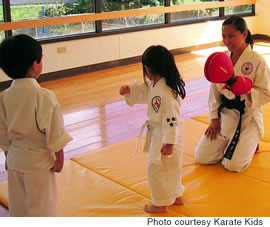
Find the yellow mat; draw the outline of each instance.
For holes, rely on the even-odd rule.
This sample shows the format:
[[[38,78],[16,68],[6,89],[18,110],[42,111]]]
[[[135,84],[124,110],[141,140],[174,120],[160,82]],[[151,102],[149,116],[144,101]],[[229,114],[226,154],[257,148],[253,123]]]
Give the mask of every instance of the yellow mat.
[[[194,149],[203,133],[207,127],[207,124],[191,119],[185,120],[186,127],[185,148],[183,156],[183,183],[185,187],[185,192],[183,196],[185,204],[181,206],[173,206],[169,207],[169,212],[165,214],[148,214],[143,211],[144,205],[150,203],[150,194],[148,189],[146,172],[147,154],[142,152],[143,140],[141,143],[140,148],[136,156],[132,155],[138,139],[136,138],[117,144],[112,145],[65,162],[64,172],[57,175],[57,180],[59,192],[59,207],[61,216],[136,216],[159,216],[214,217],[232,217],[239,216],[260,217],[269,216],[270,204],[269,193],[270,195],[270,178],[269,173],[270,151],[269,143],[263,141],[260,148],[260,153],[256,154],[248,170],[242,173],[232,173],[225,170],[220,164],[204,166],[194,163]],[[0,182],[0,201],[8,207],[7,190],[7,182]]]
[[[105,178],[100,175],[93,172],[72,161],[66,161],[63,173],[57,175],[57,181],[59,197],[59,206],[60,216],[70,217],[71,216],[77,216],[81,217],[88,216],[96,216],[94,217],[103,216],[142,216],[147,215],[142,209],[145,203],[149,203],[149,199],[135,193],[128,189]],[[7,184],[6,181],[0,183],[0,201],[6,206],[8,206],[7,191]]]
[[[203,123],[189,119],[185,121],[186,127],[185,149],[183,157],[183,180],[186,190],[183,197],[185,202],[184,206],[173,206],[169,208],[169,214],[174,217],[174,212],[180,216],[183,215],[188,217],[201,216],[265,216],[269,215],[270,205],[266,198],[270,192],[270,186],[267,182],[267,167],[260,160],[260,155],[256,156],[256,160],[252,162],[251,169],[249,175],[241,173],[239,174],[229,172],[224,169],[221,164],[206,166],[199,165],[194,163],[193,154],[194,149],[199,139],[206,129],[207,125]],[[139,151],[138,157],[132,158],[132,153],[137,139],[114,145],[115,148],[107,147],[96,152],[84,155],[73,159],[76,162],[84,166],[90,170],[100,174],[123,186],[135,191],[144,196],[150,198],[149,192],[146,181],[146,172],[145,167],[147,156],[143,153]],[[265,171],[265,176],[261,175],[261,181],[258,176],[250,177],[257,171]],[[116,159],[121,157],[121,161]],[[259,165],[256,164],[259,159]]]

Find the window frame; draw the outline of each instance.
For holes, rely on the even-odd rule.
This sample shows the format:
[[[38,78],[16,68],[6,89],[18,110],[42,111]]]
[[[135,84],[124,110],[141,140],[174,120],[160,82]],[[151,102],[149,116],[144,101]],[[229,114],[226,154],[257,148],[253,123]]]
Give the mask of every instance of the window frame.
[[[95,21],[95,32],[80,33],[76,34],[62,35],[54,37],[49,37],[40,39],[36,39],[42,44],[46,44],[67,41],[96,37],[127,33],[155,29],[162,28],[178,26],[190,24],[202,23],[208,21],[223,20],[231,15],[225,15],[225,8],[220,6],[219,11],[219,15],[215,17],[207,17],[203,18],[189,19],[182,21],[176,21],[172,22],[171,20],[170,13],[165,13],[165,19],[164,23],[160,24],[143,25],[139,26],[117,29],[102,31],[102,21]],[[2,0],[4,22],[11,22],[11,17],[10,0]],[[102,13],[102,0],[94,0],[94,13]],[[239,15],[243,17],[250,16],[255,16],[255,4],[251,4],[252,8],[251,12],[238,13],[234,15]],[[5,37],[9,37],[12,36],[12,30],[7,30],[9,31],[5,31]],[[165,0],[164,8],[171,5],[169,0]],[[224,2],[224,0],[219,0],[219,2]]]

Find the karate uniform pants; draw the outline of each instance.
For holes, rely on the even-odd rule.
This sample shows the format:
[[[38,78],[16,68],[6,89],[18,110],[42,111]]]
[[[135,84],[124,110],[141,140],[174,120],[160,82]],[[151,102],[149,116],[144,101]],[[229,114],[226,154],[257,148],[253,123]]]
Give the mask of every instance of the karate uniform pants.
[[[151,196],[152,204],[159,206],[168,206],[174,203],[176,198],[182,196],[183,192],[184,192],[184,188],[181,182],[182,168],[182,155],[181,154],[173,156],[168,156],[162,155],[160,162],[157,162],[149,160],[148,163],[148,180]]]
[[[33,173],[25,173],[17,171],[12,170],[8,170],[8,182],[9,204],[9,215],[12,217],[53,217],[58,216],[58,210],[57,191],[55,177],[55,173],[49,171]]]
[[[213,164],[217,163],[221,161],[222,165],[228,170],[234,172],[241,172],[247,169],[250,164],[254,154],[257,146],[260,140],[260,136],[258,127],[255,121],[253,119],[248,126],[243,130],[241,131],[239,140],[234,152],[231,160],[224,158],[224,154],[232,138],[227,138],[221,135],[218,136],[216,140],[210,140],[204,135],[201,139],[198,145],[195,150],[195,162],[202,164]]]

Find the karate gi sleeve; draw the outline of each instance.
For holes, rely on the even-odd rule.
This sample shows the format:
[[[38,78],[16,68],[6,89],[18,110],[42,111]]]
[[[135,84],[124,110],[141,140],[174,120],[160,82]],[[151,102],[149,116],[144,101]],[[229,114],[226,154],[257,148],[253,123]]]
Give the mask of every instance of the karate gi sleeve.
[[[6,115],[3,105],[3,104],[0,100],[0,148],[4,151],[8,151],[8,148],[10,144],[10,141],[7,134],[8,129],[7,131],[6,119]]]
[[[43,101],[43,103],[42,107],[41,107],[37,118],[39,127],[40,130],[45,133],[46,137],[46,141],[47,147],[51,152],[57,152],[65,147],[67,143],[71,141],[72,137],[68,134],[64,127],[64,123],[62,114],[58,103],[55,98],[53,101],[48,100],[48,99]]]
[[[256,72],[255,78],[253,82],[253,88],[252,88],[250,93],[248,94],[246,98],[249,103],[245,103],[251,108],[259,107],[270,101],[270,72],[268,68],[267,63],[262,59],[259,63]]]
[[[162,143],[165,144],[178,144],[180,135],[179,134],[181,131],[179,127],[181,126],[182,120],[180,117],[180,105],[175,98],[175,100],[172,100],[172,98],[165,97],[161,97],[161,103],[162,123]]]
[[[149,83],[147,86],[145,83],[140,83],[137,81],[132,82],[134,83],[129,84],[130,90],[130,94],[125,95],[125,99],[126,103],[130,106],[132,106],[135,104],[147,104],[147,100],[150,88],[149,85],[150,87]]]
[[[217,91],[216,84],[212,83],[211,82],[209,96],[208,100],[209,112],[209,119],[211,120],[217,118],[218,118],[218,109],[221,103],[220,97],[220,93]]]

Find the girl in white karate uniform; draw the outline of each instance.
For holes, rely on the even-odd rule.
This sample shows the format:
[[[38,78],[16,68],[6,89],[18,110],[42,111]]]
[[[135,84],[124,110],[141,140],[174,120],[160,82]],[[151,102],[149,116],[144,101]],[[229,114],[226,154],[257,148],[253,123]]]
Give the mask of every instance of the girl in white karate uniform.
[[[142,59],[144,78],[144,83],[133,82],[132,84],[122,86],[120,89],[120,94],[125,96],[127,104],[131,106],[135,104],[147,104],[148,108],[147,113],[148,119],[144,125],[147,129],[146,141],[145,142],[144,151],[149,152],[148,169],[148,179],[151,195],[152,204],[144,206],[145,211],[153,213],[168,212],[168,205],[179,205],[183,204],[182,196],[184,188],[181,182],[182,157],[184,138],[184,123],[180,116],[180,109],[181,101],[185,96],[184,82],[181,77],[175,64],[173,55],[163,46],[150,46],[143,54]],[[146,76],[150,80],[146,81]]]
[[[223,108],[219,113],[219,108],[222,103],[221,96],[225,97],[228,101],[235,99],[235,95],[229,90],[223,88],[224,84],[211,84],[209,98],[209,117],[211,122],[205,133],[201,139],[195,151],[195,159],[198,163],[205,164],[213,164],[221,161],[223,166],[230,171],[237,172],[241,172],[248,168],[260,140],[264,132],[263,124],[262,105],[270,101],[270,75],[268,67],[263,57],[252,50],[253,42],[251,34],[247,27],[246,23],[242,17],[236,16],[232,16],[223,22],[222,31],[223,42],[229,50],[228,55],[230,56],[234,69],[235,75],[249,78],[253,82],[253,86],[247,94],[241,95],[240,99],[244,102],[245,106],[244,110],[245,112],[242,116],[242,120],[239,140],[235,148],[232,156],[228,159],[224,154],[234,136],[240,117],[239,111],[235,109]]]
[[[3,41],[0,46],[0,66],[8,76],[14,79],[10,87],[0,94],[0,148],[5,151],[7,157],[6,162],[6,167],[8,171],[9,215],[13,217],[54,216],[58,216],[58,208],[57,191],[55,177],[55,172],[60,172],[64,164],[64,159],[63,148],[68,142],[72,140],[71,136],[65,131],[61,111],[55,96],[50,90],[40,87],[36,80],[39,76],[42,70],[42,46],[34,39],[26,35],[18,35]]]

